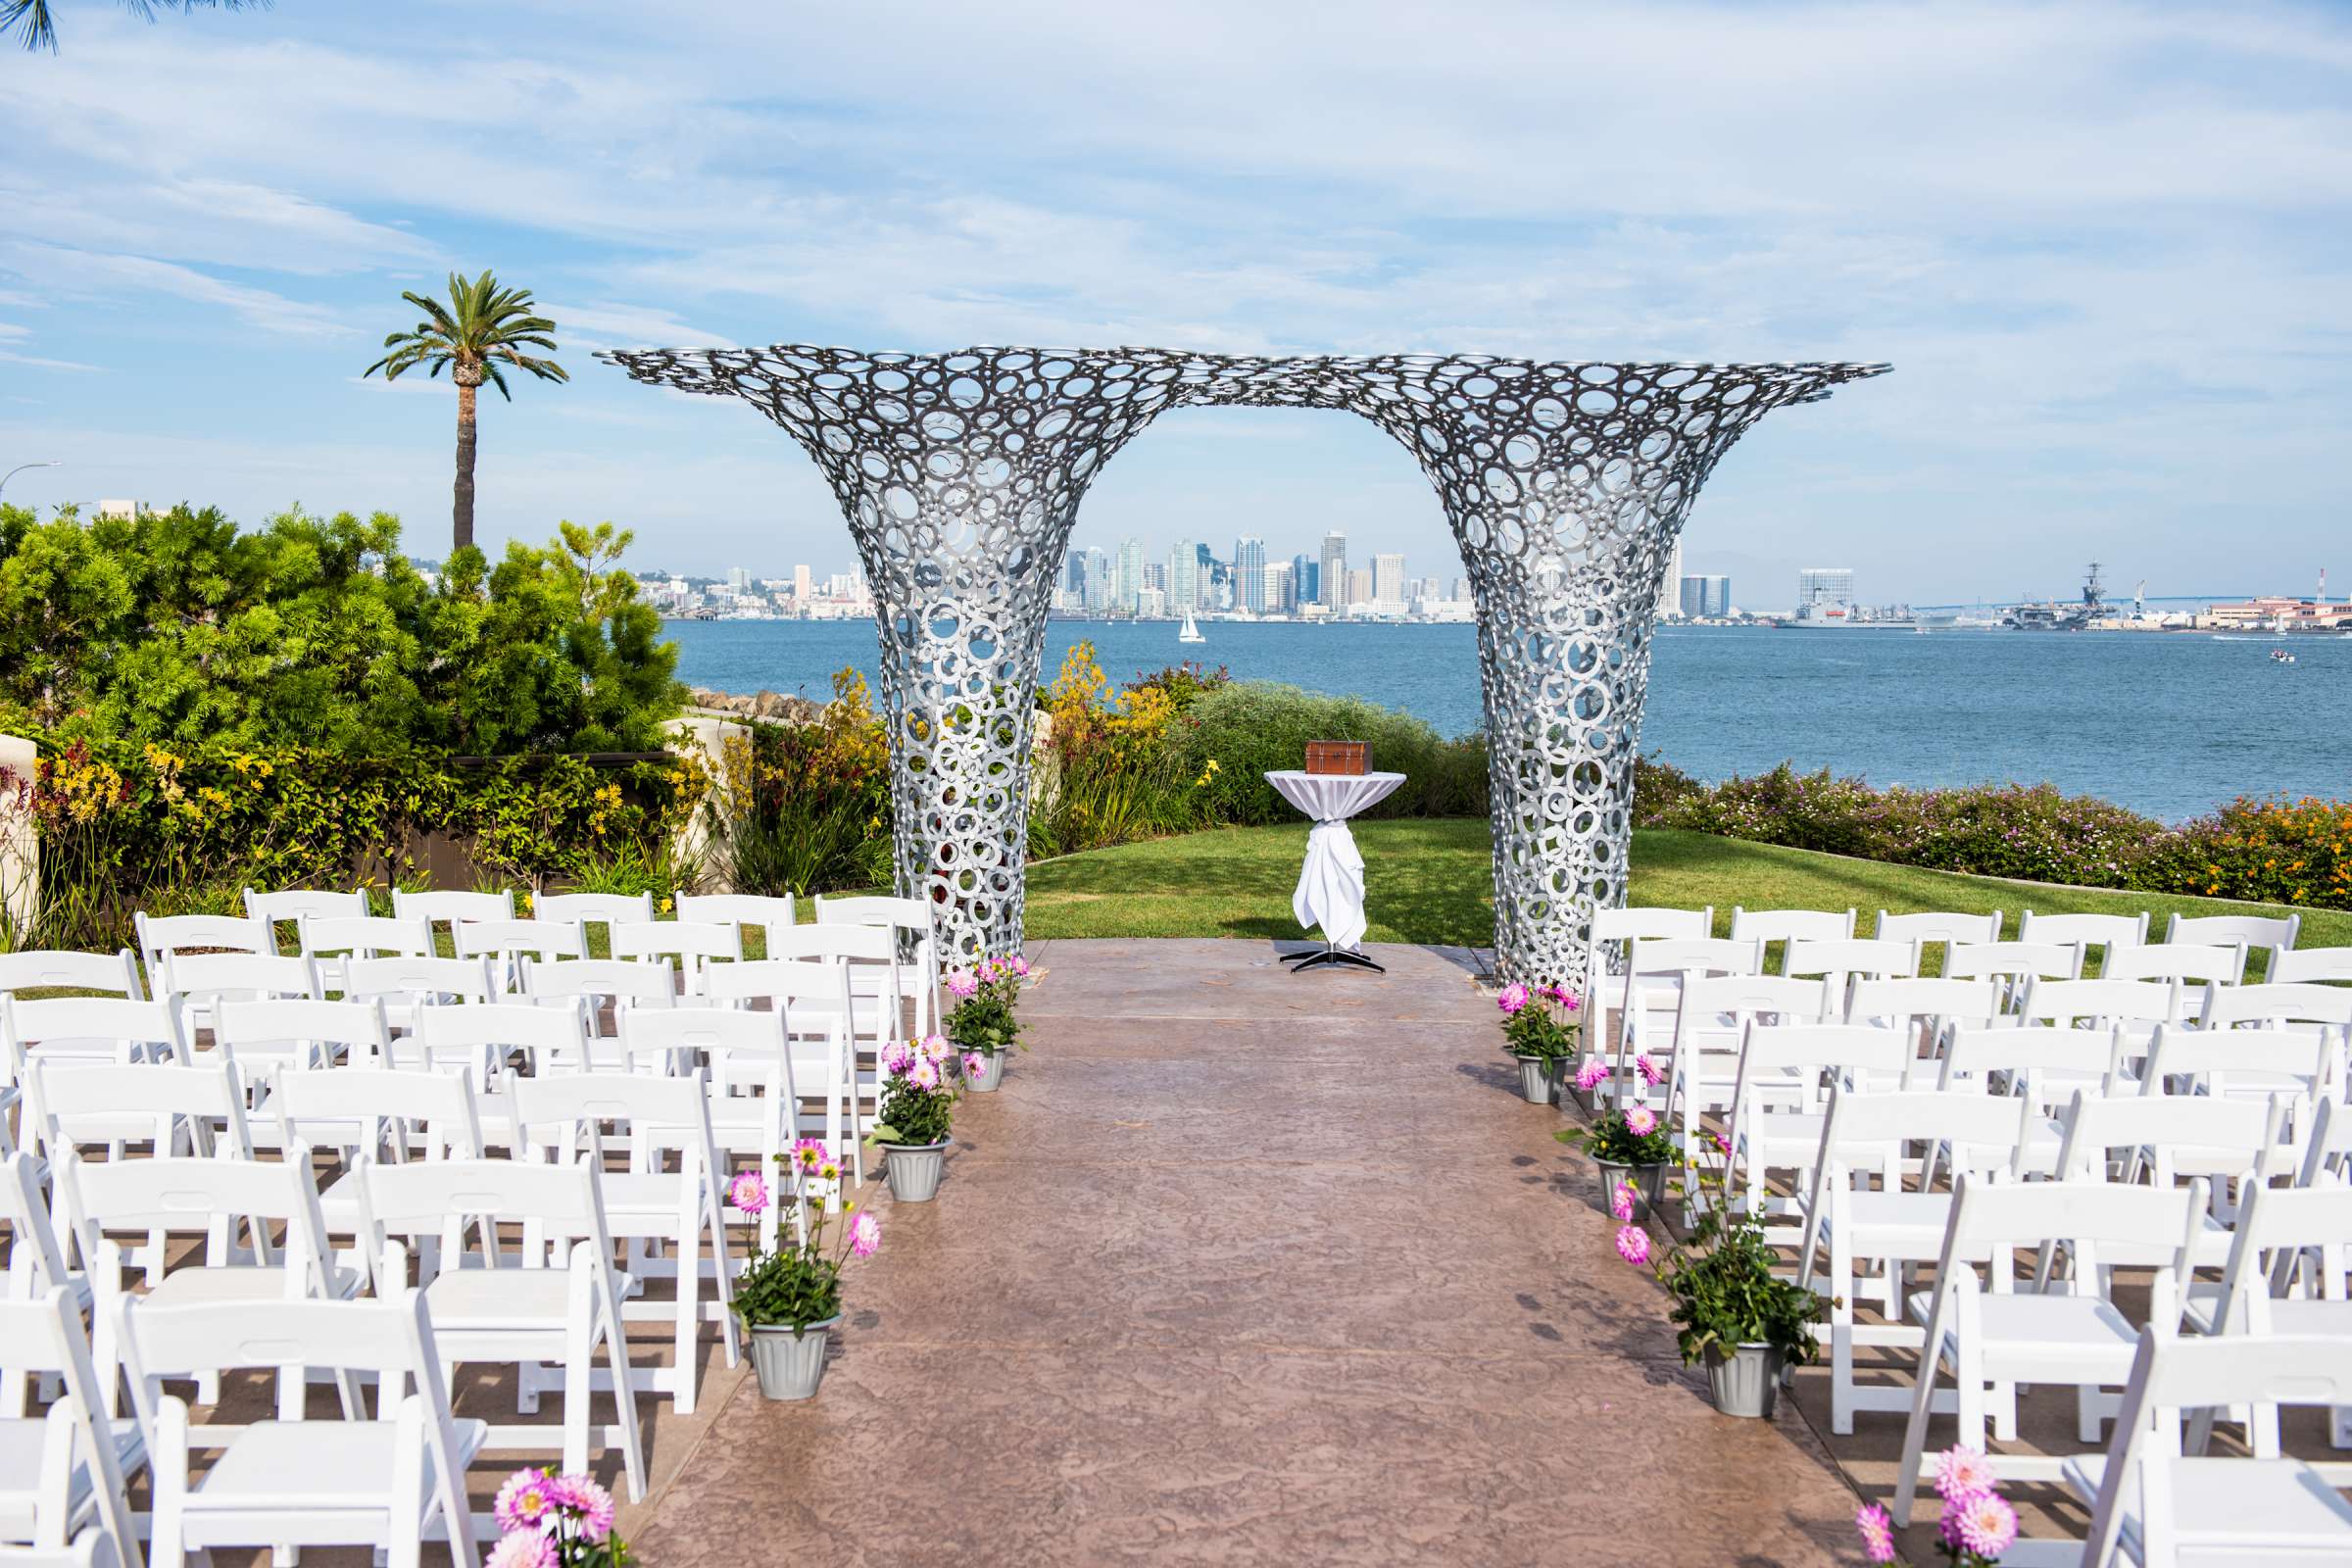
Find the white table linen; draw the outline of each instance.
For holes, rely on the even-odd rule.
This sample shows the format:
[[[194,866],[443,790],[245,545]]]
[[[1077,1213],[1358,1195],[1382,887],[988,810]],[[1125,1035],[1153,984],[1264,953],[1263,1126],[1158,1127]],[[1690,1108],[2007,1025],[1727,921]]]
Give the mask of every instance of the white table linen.
[[[1405,774],[1374,771],[1359,775],[1312,774],[1298,770],[1267,771],[1264,777],[1288,802],[1314,821],[1294,902],[1294,912],[1303,928],[1321,927],[1328,943],[1349,949],[1359,943],[1368,927],[1364,906],[1363,861],[1346,820],[1371,808],[1404,782]]]

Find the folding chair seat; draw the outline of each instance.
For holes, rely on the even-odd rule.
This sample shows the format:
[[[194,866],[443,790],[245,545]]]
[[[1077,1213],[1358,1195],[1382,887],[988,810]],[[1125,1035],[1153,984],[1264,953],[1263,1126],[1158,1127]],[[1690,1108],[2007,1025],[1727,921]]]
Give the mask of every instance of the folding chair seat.
[[[2140,1333],[2104,1290],[2104,1272],[2120,1256],[2157,1260],[2150,1286],[2151,1321],[2173,1322],[2188,1266],[2187,1249],[2205,1210],[2202,1183],[2180,1190],[2079,1182],[1996,1183],[1964,1174],[1957,1184],[1934,1287],[1909,1298],[1914,1320],[1925,1323],[1927,1347],[1911,1396],[1899,1475],[1889,1513],[1906,1524],[1930,1457],[1925,1448],[1937,1372],[1947,1368],[1954,1383],[1958,1443],[1984,1451],[1987,1405],[2023,1385],[2075,1389],[2081,1438],[2097,1443],[2103,1388],[2123,1389],[2130,1381]],[[2043,1483],[2062,1481],[2066,1456],[1988,1452],[1985,1462],[2000,1479]],[[2055,1280],[2045,1264],[2032,1262],[2022,1280],[2017,1255],[2045,1259],[2061,1248],[2075,1259],[2072,1279]]]
[[[1889,1091],[1898,1088],[1911,1059],[1909,1043],[1893,1031],[1839,1024],[1763,1026],[1751,1021],[1743,1034],[1728,1139],[1727,1200],[1760,1223],[1800,1213],[1822,1137],[1831,1091],[1841,1082],[1867,1090]],[[1791,1172],[1788,1197],[1775,1199],[1769,1191],[1769,1172],[1784,1169]]]
[[[580,926],[589,944],[589,956],[594,957],[597,933],[593,927],[604,927],[606,954],[616,957],[611,947],[611,929],[616,925],[649,922],[656,918],[652,893],[629,895],[574,892],[563,894],[541,894],[534,899],[532,913],[539,919],[571,923]]]
[[[0,1568],[137,1568],[141,1560],[135,1553],[127,1557],[118,1550],[111,1537],[94,1527],[78,1533],[68,1545],[60,1548],[0,1544]]]
[[[698,1067],[690,1076],[668,1076],[624,1072],[525,1079],[510,1076],[508,1091],[514,1114],[514,1147],[523,1156],[566,1161],[601,1157],[606,1145],[596,1129],[606,1123],[626,1138],[629,1155],[626,1171],[598,1170],[609,1233],[630,1245],[628,1273],[633,1291],[655,1276],[675,1281],[674,1302],[623,1300],[623,1320],[672,1320],[673,1365],[643,1372],[647,1388],[671,1395],[677,1414],[693,1413],[705,1274],[716,1284],[710,1316],[718,1321],[727,1365],[740,1358],[733,1305],[733,1278],[722,1208],[726,1175],[712,1134],[708,1074]]]
[[[1805,1226],[1798,1250],[1798,1283],[1812,1289],[1826,1250],[1831,1307],[1825,1334],[1831,1348],[1833,1431],[1850,1436],[1857,1410],[1905,1410],[1913,1394],[1903,1387],[1860,1384],[1855,1351],[1861,1348],[1920,1348],[1927,1343],[1917,1326],[1904,1322],[1902,1300],[1910,1268],[1937,1257],[1945,1242],[1952,1197],[1934,1185],[1937,1169],[1980,1176],[2013,1174],[2032,1107],[1995,1097],[1912,1091],[1873,1095],[1840,1088],[1834,1093],[1813,1159],[1813,1179],[1800,1206]],[[1874,1262],[1881,1323],[1862,1323],[1856,1301],[1874,1282],[1863,1269]],[[1910,1152],[1920,1145],[1932,1152],[1922,1158]]]
[[[536,1413],[543,1390],[561,1389],[564,1408],[557,1442],[564,1472],[585,1471],[589,1465],[595,1348],[603,1346],[618,1421],[601,1434],[603,1445],[620,1444],[632,1501],[645,1497],[646,1474],[633,1378],[622,1326],[621,1289],[593,1161],[561,1164],[486,1159],[385,1164],[364,1159],[359,1168],[378,1298],[396,1297],[407,1285],[408,1252],[388,1232],[469,1217],[479,1220],[480,1255],[447,1255],[423,1294],[443,1366],[477,1361],[514,1366],[518,1414]],[[491,1427],[485,1441],[494,1447],[549,1452],[550,1428],[532,1424]],[[521,1225],[521,1267],[508,1266],[497,1257],[499,1222]],[[563,1368],[552,1379],[542,1368],[549,1361]]]
[[[763,957],[775,957],[775,937],[796,924],[796,902],[790,894],[771,896],[741,894],[680,894],[675,897],[675,917],[682,922],[734,925],[742,935],[758,932]]]
[[[742,960],[741,928],[731,923],[697,924],[681,921],[648,921],[612,926],[612,951],[614,958],[677,960],[679,971],[678,993],[691,997],[704,995],[706,974],[714,963]]]
[[[2352,1341],[2336,1337],[2178,1339],[2152,1324],[2139,1335],[2114,1438],[2104,1455],[2084,1455],[2064,1462],[2063,1479],[2093,1516],[2079,1561],[2092,1568],[2123,1562],[2165,1568],[2178,1564],[2339,1564],[2352,1559],[2352,1505],[2342,1496],[2343,1476],[2270,1448],[2241,1459],[2183,1452],[2180,1418],[2190,1410],[2241,1403],[2297,1404],[2352,1403]]]
[[[94,1531],[106,1537],[123,1562],[139,1562],[135,1520],[128,1503],[126,1481],[146,1467],[146,1443],[138,1423],[109,1417],[104,1387],[82,1325],[81,1310],[65,1288],[52,1288],[30,1297],[0,1299],[0,1363],[17,1389],[28,1374],[59,1383],[63,1392],[42,1417],[24,1415],[20,1401],[0,1413],[0,1542],[63,1554],[77,1532]]]
[[[903,947],[896,980],[904,989],[900,999],[911,1011],[911,1032],[920,1038],[939,1031],[943,1017],[942,977],[932,901],[919,898],[818,896],[814,900],[817,925],[868,926],[890,930]],[[876,992],[885,982],[879,966],[858,964],[852,972],[853,993],[861,996]]]
[[[376,1001],[384,1006],[388,1027],[396,1037],[414,1034],[419,1010],[427,1007],[488,1003],[502,999],[505,994],[488,958],[449,958],[406,956],[367,957],[354,956],[343,960],[342,976],[346,1001]]]
[[[152,1552],[159,1563],[180,1563],[185,1553],[266,1545],[284,1561],[305,1545],[376,1547],[392,1568],[417,1568],[424,1539],[446,1541],[458,1564],[476,1565],[475,1525],[466,1500],[465,1474],[488,1436],[483,1422],[454,1419],[435,1335],[419,1292],[402,1290],[379,1301],[274,1300],[172,1305],[149,1299],[113,1303],[136,1409],[152,1436]],[[331,1373],[347,1387],[372,1376],[380,1392],[377,1419],[307,1420],[299,1401],[270,1420],[236,1429],[191,1424],[185,1403],[164,1392],[163,1379],[188,1369],[215,1383],[225,1372],[264,1366]],[[200,1478],[192,1472],[191,1451],[219,1450]]]

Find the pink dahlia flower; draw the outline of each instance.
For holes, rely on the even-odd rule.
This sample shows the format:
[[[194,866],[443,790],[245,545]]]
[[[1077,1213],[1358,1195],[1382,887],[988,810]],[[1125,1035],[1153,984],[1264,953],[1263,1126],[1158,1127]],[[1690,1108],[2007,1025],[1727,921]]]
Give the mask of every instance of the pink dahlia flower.
[[[494,1521],[505,1531],[538,1529],[544,1524],[557,1501],[549,1477],[537,1468],[524,1468],[516,1471],[504,1483],[496,1496],[493,1511]]]
[[[944,1063],[952,1054],[953,1049],[950,1043],[944,1035],[934,1034],[925,1039],[921,1048],[922,1054],[926,1059],[935,1064]]]
[[[979,983],[975,975],[969,970],[957,969],[950,972],[945,978],[945,983],[950,994],[959,999],[968,999],[976,995]]]
[[[1646,1263],[1650,1256],[1651,1247],[1650,1240],[1645,1231],[1640,1227],[1629,1223],[1622,1226],[1615,1235],[1616,1250],[1626,1262],[1638,1266]]]
[[[1967,1445],[1954,1445],[1940,1455],[1935,1485],[1939,1496],[1948,1499],[1967,1497],[1993,1491],[1997,1482],[1990,1462],[1982,1450]]]
[[[1576,1088],[1580,1091],[1589,1093],[1606,1079],[1608,1071],[1605,1061],[1597,1055],[1588,1055],[1578,1069],[1574,1080]]]
[[[1624,1118],[1626,1129],[1636,1137],[1646,1137],[1656,1130],[1659,1124],[1658,1115],[1645,1105],[1636,1104],[1625,1111]]]
[[[938,1065],[928,1060],[920,1060],[913,1065],[909,1078],[916,1089],[927,1091],[937,1089],[942,1081]]]
[[[1665,1071],[1658,1066],[1644,1054],[1636,1055],[1635,1066],[1637,1071],[1646,1084],[1655,1085],[1663,1083],[1666,1077]]]
[[[2018,1533],[2018,1520],[2013,1506],[1996,1493],[1987,1491],[1946,1501],[1940,1530],[1949,1543],[1985,1559],[1995,1559],[2015,1543]]]
[[[1614,1218],[1622,1222],[1630,1222],[1634,1216],[1636,1201],[1634,1190],[1630,1184],[1620,1182],[1615,1186],[1610,1199],[1610,1210]]]
[[[814,1174],[832,1157],[829,1149],[821,1139],[801,1139],[794,1144],[789,1152],[789,1162],[796,1171]]]
[[[894,1041],[881,1051],[879,1060],[884,1071],[892,1075],[903,1075],[913,1066],[916,1053],[908,1043]]]
[[[1016,956],[1009,960],[1010,971],[1016,976],[1027,977],[1030,972],[1030,967],[1024,956]]]
[[[559,1568],[560,1559],[557,1543],[552,1537],[534,1530],[512,1532],[504,1536],[485,1558],[485,1568]]]
[[[1527,1005],[1530,1000],[1529,988],[1525,984],[1514,983],[1501,990],[1496,999],[1497,1006],[1507,1015],[1515,1015]]]
[[[1874,1564],[1887,1564],[1896,1561],[1896,1550],[1890,1517],[1882,1505],[1866,1504],[1858,1510],[1855,1520],[1867,1560]]]
[[[615,1505],[611,1494],[584,1472],[559,1476],[553,1484],[559,1503],[577,1514],[581,1536],[592,1544],[603,1544],[611,1536],[615,1514]]]
[[[849,1249],[852,1255],[860,1258],[870,1257],[878,1248],[880,1235],[879,1223],[870,1211],[862,1211],[853,1215],[848,1233]]]
[[[962,1069],[968,1075],[977,1075],[986,1071],[987,1061],[983,1054],[976,1052],[969,1052],[962,1056]]]
[[[762,1177],[757,1171],[745,1171],[736,1175],[730,1185],[728,1201],[732,1206],[748,1214],[761,1213],[768,1205],[768,1189]]]

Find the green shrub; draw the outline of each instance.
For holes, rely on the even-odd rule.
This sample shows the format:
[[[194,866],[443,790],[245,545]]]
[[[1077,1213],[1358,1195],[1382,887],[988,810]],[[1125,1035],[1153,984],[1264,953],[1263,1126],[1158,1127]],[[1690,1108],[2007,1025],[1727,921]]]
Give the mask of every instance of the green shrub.
[[[1447,742],[1425,720],[1355,698],[1324,696],[1282,683],[1235,682],[1202,694],[1190,710],[1191,723],[1172,732],[1172,748],[1183,768],[1197,778],[1218,764],[1205,789],[1204,818],[1221,822],[1263,823],[1295,819],[1296,813],[1262,777],[1266,771],[1300,768],[1309,740],[1346,740],[1366,742],[1373,769],[1406,773],[1407,783],[1365,814],[1375,816],[1485,814],[1488,806],[1484,740]]]

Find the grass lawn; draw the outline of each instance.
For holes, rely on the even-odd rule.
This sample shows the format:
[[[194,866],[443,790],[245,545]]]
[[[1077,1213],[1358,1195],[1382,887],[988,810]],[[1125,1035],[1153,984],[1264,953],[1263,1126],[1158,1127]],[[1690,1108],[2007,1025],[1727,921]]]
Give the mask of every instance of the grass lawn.
[[[1309,831],[1303,823],[1221,829],[1072,856],[1030,867],[1025,930],[1030,938],[1137,937],[1301,938],[1290,906]],[[2004,933],[2014,932],[2018,910],[2152,912],[2158,938],[2170,912],[2284,912],[2259,906],[2101,890],[2052,888],[1864,861],[1687,832],[1642,830],[1634,834],[1632,904],[1717,908],[1717,934],[1727,934],[1732,907],[1859,908],[1866,935],[1876,910],[2009,911]],[[1491,851],[1484,819],[1391,819],[1357,823],[1352,829],[1366,860],[1368,941],[1485,946],[1493,941]],[[2352,911],[2305,910],[2301,946],[2352,946]]]

